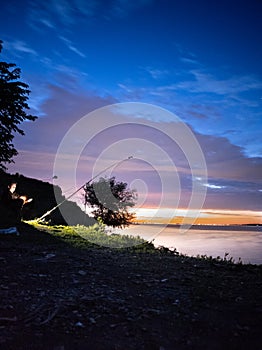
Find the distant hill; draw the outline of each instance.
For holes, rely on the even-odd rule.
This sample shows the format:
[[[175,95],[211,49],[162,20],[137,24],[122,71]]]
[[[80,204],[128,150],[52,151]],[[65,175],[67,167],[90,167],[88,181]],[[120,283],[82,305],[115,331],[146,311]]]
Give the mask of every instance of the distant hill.
[[[39,218],[49,210],[50,210],[66,198],[62,195],[62,191],[60,187],[43,181],[27,177],[17,173],[15,174],[9,174],[3,171],[0,171],[0,194],[5,189],[10,181],[17,182],[17,192],[21,195],[26,195],[30,198],[34,198],[32,202],[25,205],[22,211],[22,215],[23,219],[28,220]],[[95,220],[84,213],[76,203],[72,201],[66,201],[61,207],[63,206],[63,211],[70,213],[70,222],[66,222],[60,212],[59,208],[46,217],[46,221],[50,221],[50,224],[73,225],[79,224],[88,226],[94,224]],[[56,199],[54,193],[54,189],[56,193]]]

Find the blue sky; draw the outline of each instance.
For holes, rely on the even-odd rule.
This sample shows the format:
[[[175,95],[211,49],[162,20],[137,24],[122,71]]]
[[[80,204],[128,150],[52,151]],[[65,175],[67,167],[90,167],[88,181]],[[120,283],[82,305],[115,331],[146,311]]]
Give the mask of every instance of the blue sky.
[[[262,47],[261,43],[262,23],[261,18],[262,4],[259,0],[243,1],[196,1],[140,0],[134,1],[118,0],[98,1],[70,0],[42,1],[38,0],[18,1],[11,0],[1,5],[0,20],[1,38],[4,42],[2,60],[16,63],[22,70],[22,77],[31,87],[30,106],[39,117],[38,121],[25,124],[26,136],[15,141],[20,154],[11,169],[40,178],[48,178],[52,172],[52,158],[63,136],[71,125],[88,112],[112,103],[139,102],[157,105],[175,114],[189,126],[199,141],[207,160],[209,180],[207,207],[230,208],[261,210],[262,145],[261,140],[262,118]],[[172,113],[147,118],[156,123],[173,123]],[[35,161],[40,153],[45,161],[45,167]]]

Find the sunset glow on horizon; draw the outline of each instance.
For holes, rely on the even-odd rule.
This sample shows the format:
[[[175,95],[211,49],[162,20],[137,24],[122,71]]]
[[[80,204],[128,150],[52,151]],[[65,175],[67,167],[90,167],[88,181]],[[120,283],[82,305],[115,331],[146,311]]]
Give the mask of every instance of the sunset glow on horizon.
[[[199,213],[195,211],[188,212],[187,209],[176,209],[176,210],[168,208],[159,210],[156,208],[139,208],[138,210],[134,209],[136,216],[135,222],[139,223],[166,224],[177,224],[179,225],[187,222],[184,218],[189,217],[194,219],[193,224],[196,225],[246,225],[255,224],[262,225],[262,212],[257,211],[227,210],[222,210],[202,209]]]

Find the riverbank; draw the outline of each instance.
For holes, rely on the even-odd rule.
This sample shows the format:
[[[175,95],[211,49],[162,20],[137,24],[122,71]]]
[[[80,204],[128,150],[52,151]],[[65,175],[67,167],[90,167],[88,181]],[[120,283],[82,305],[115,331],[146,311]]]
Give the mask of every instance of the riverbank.
[[[56,350],[79,349],[155,349],[159,350],[184,349],[260,349],[262,340],[261,330],[262,324],[262,266],[234,264],[228,262],[209,259],[198,259],[180,256],[165,249],[155,250],[148,245],[121,249],[104,248],[90,244],[80,237],[70,239],[69,235],[61,235],[58,228],[52,232],[40,231],[29,225],[23,224],[20,229],[21,236],[0,236],[0,264],[1,270],[0,297],[0,349],[52,349]]]

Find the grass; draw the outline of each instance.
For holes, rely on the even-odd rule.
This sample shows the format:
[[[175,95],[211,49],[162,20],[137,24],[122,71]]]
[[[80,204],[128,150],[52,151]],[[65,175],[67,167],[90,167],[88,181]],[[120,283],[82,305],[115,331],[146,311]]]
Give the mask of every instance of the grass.
[[[218,256],[215,258],[211,256],[203,255],[197,255],[196,257],[203,260],[210,261],[223,262],[229,264],[235,264],[242,265],[243,263],[241,257],[239,257],[238,261],[234,261],[236,260],[234,258],[229,256],[229,253],[225,253],[223,258],[219,256]]]
[[[91,226],[85,226],[81,225],[73,226],[67,226],[59,225],[51,226],[46,224],[40,223],[35,220],[27,221],[25,223],[32,225],[37,229],[41,231],[47,232],[49,234],[80,248],[88,248],[96,246],[100,247],[115,248],[115,249],[132,248],[133,247],[140,250],[144,250],[151,251],[155,249],[152,243],[150,243],[139,237],[134,237],[127,235],[122,235],[111,233],[107,233],[105,225],[99,222]]]

